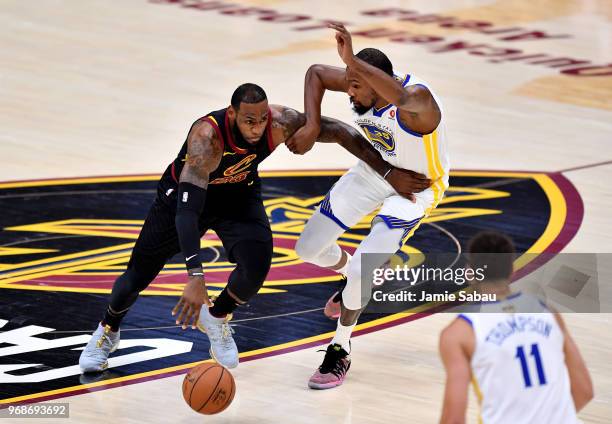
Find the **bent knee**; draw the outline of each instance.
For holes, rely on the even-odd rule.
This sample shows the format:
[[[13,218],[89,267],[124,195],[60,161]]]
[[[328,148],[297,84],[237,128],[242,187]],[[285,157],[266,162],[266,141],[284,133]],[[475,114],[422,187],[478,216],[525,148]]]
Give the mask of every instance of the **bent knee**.
[[[298,256],[305,262],[314,263],[319,255],[321,251],[321,245],[314,240],[303,236],[301,236],[298,240],[295,246],[295,250]]]

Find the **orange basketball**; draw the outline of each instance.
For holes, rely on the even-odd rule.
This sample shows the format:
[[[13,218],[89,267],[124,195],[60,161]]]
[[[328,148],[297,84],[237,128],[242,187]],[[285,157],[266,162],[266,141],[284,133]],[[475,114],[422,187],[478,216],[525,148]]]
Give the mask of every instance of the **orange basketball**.
[[[234,378],[228,370],[221,366],[215,363],[205,363],[191,369],[185,376],[182,387],[183,396],[188,405],[195,411],[207,415],[216,414],[227,408],[231,403],[235,394],[235,385]]]

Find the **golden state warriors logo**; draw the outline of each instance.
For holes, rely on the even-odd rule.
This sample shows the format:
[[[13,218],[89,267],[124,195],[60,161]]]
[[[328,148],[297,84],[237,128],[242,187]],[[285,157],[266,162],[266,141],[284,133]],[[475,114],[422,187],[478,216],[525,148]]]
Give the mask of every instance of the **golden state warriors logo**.
[[[185,285],[186,277],[182,257],[172,258],[131,309],[124,322],[120,349],[110,358],[110,369],[94,381],[80,375],[77,363],[80,352],[103,313],[115,279],[126,269],[132,248],[156,192],[157,175],[0,183],[0,341],[0,405],[66,396],[94,389],[186,372],[195,362],[209,358],[208,342],[202,333],[177,329],[170,312]],[[247,306],[236,311],[233,322],[242,362],[324,343],[337,325],[321,314],[324,303],[337,287],[339,275],[301,261],[294,251],[295,243],[318,204],[343,171],[279,172],[262,173],[264,202],[274,235],[274,256],[271,270],[261,291]],[[571,240],[582,220],[582,201],[571,183],[560,174],[458,171],[452,172],[447,195],[402,250],[404,254],[460,251],[468,239],[482,229],[500,230],[514,237],[520,252],[558,252]],[[213,232],[202,239],[208,285],[212,293],[222,290],[234,265],[228,261],[222,245]],[[419,318],[414,310],[392,315],[365,314],[356,330],[357,334]],[[338,239],[343,248],[352,253],[368,232],[374,211]],[[393,142],[376,133],[372,136],[391,149]],[[518,258],[517,267],[526,267],[526,260]]]
[[[392,133],[388,131],[371,124],[360,123],[359,125],[362,129],[367,138],[371,141],[375,148],[393,156],[395,155],[395,141]]]

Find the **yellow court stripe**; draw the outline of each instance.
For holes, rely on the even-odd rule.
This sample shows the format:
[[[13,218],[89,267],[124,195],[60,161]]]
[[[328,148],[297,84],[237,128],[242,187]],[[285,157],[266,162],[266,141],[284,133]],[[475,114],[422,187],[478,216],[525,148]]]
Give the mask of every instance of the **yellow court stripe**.
[[[9,247],[0,247],[0,256],[23,255],[58,252],[58,249],[49,249],[31,248]]]
[[[294,171],[260,171],[259,175],[263,177],[293,176],[341,176],[345,174],[348,170],[298,170]]]
[[[529,179],[534,177],[536,175],[543,174],[540,172],[523,172],[501,171],[473,171],[454,170],[450,171],[450,176],[485,177],[495,177],[518,178],[525,178]]]
[[[536,258],[536,254],[541,253],[554,241],[561,232],[565,223],[567,216],[567,204],[564,196],[560,189],[548,175],[541,174],[531,176],[537,181],[545,193],[549,201],[551,214],[547,225],[544,231],[537,241],[522,255],[515,260],[515,272],[528,264]]]
[[[145,372],[123,377],[119,377],[97,382],[43,392],[0,400],[0,404],[5,404],[29,400],[38,398],[68,393],[76,391],[129,381],[188,369],[200,364],[213,361],[209,360],[194,362],[152,371]],[[301,346],[313,342],[317,342],[333,336],[334,332],[329,332],[269,347],[242,353],[238,357],[245,358],[289,348]],[[374,327],[394,321],[414,314],[412,313],[402,312],[365,323],[357,325],[355,329],[357,331]]]
[[[39,265],[72,259],[74,259],[86,256],[94,255],[128,249],[133,247],[135,243],[131,242],[132,243],[127,243],[103,248],[86,251],[49,258],[38,260],[25,262],[17,264],[11,265],[11,267],[6,269],[13,269],[32,266]]]
[[[162,174],[141,174],[143,175],[119,176],[91,177],[85,177],[58,179],[8,182],[0,183],[0,189],[15,188],[37,187],[76,184],[102,183],[115,182],[126,182],[155,181],[159,179]],[[260,175],[264,177],[295,176],[342,176],[347,170],[294,170],[292,171],[259,171]],[[541,174],[541,172],[527,172],[495,171],[451,171],[449,175],[460,176],[482,176],[518,178],[531,178],[536,174]]]
[[[122,182],[149,181],[155,181],[160,178],[160,174],[154,174],[152,175],[122,176],[98,177],[77,178],[57,179],[32,181],[12,182],[0,183],[0,189],[17,188],[50,186],[65,185],[78,184],[101,183]]]
[[[47,225],[54,228],[62,225],[81,224],[112,224],[110,225],[119,224],[142,225],[144,222],[144,220],[111,219],[103,219],[81,218],[72,218],[64,220],[54,221],[49,223],[37,224],[32,224],[21,226],[10,227],[11,229],[15,228],[16,229],[26,228],[30,226]]]
[[[54,269],[76,265],[81,263],[81,261],[94,261],[96,262],[116,257],[118,255],[125,256],[125,255],[129,256],[130,252],[122,252],[131,248],[134,246],[134,243],[128,243],[110,247],[61,256],[38,261],[33,261],[15,265],[6,269],[16,269],[24,267],[28,267],[38,265],[51,264],[40,268],[17,271],[6,274],[0,279],[0,282],[17,276],[45,270]],[[77,260],[75,262],[67,263],[64,261],[75,259]],[[77,259],[79,258],[88,257],[93,255],[96,257],[94,258]],[[101,257],[97,255],[106,254],[104,253],[113,255]],[[61,263],[56,262],[61,261]]]
[[[0,189],[38,187],[78,184],[102,183],[123,182],[158,181],[162,174],[143,174],[141,175],[115,176],[87,177],[63,178],[45,180],[19,181],[0,183]],[[260,171],[259,174],[264,177],[291,176],[342,176],[347,170],[299,170],[297,171]]]
[[[43,392],[0,400],[0,404],[4,404],[24,401],[41,397],[44,397],[73,392],[79,390],[92,388],[133,380],[139,378],[144,378],[170,372],[177,371],[193,367],[200,364],[207,363],[213,363],[212,358],[207,360],[195,362],[153,371],[140,373],[135,375],[124,376],[91,383]]]
[[[10,276],[4,279],[0,280],[0,287],[15,287],[12,283],[25,280],[50,276],[58,274],[58,271],[65,272],[72,272],[87,268],[94,264],[110,259],[121,257],[129,258],[129,253],[117,253],[103,256],[104,257],[98,257],[76,261],[75,263],[44,267],[43,270],[38,269],[33,273],[31,269],[29,272],[22,272],[10,274]]]

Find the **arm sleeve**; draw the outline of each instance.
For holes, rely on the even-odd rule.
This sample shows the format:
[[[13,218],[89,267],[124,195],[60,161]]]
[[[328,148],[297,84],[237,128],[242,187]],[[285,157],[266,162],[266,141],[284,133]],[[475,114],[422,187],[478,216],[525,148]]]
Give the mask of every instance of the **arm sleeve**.
[[[201,268],[200,251],[200,239],[198,221],[204,207],[206,196],[206,189],[194,185],[190,183],[182,182],[178,185],[177,213],[176,213],[175,224],[182,253],[185,259],[187,269]]]

